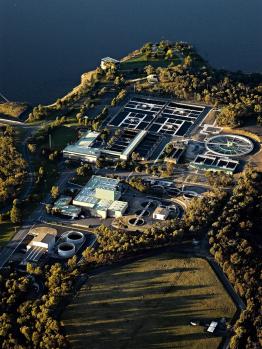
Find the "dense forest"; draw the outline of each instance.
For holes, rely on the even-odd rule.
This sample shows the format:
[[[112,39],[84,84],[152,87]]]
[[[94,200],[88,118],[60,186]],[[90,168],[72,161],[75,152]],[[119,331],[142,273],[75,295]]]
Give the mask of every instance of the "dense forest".
[[[14,140],[11,134],[5,131],[4,135],[0,136],[0,191],[0,205],[3,206],[9,198],[10,199],[16,197],[17,192],[20,188],[26,173],[26,163],[22,156],[16,148]]]
[[[234,334],[230,343],[230,348],[234,349],[241,348],[245,348],[249,349],[262,347],[262,324],[261,305],[262,290],[260,281],[262,262],[261,264],[262,240],[261,234],[262,216],[262,196],[261,175],[247,170],[239,180],[237,185],[234,189],[231,197],[225,206],[221,214],[213,224],[209,232],[209,240],[211,247],[211,252],[220,265],[237,292],[246,302],[246,309],[241,315],[234,328]]]

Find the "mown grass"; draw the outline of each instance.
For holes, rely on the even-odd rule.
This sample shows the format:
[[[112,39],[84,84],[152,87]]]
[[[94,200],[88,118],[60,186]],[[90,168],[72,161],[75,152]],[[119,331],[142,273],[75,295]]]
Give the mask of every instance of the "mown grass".
[[[211,320],[223,317],[231,319],[235,312],[235,305],[220,283],[209,265],[205,260],[198,258],[184,258],[171,254],[163,254],[156,257],[140,260],[125,266],[115,268],[90,278],[86,285],[81,289],[76,299],[66,310],[63,316],[63,324],[73,349],[81,349],[88,348],[97,349],[108,348],[113,349],[126,348],[133,349],[168,348],[213,349],[218,347],[222,337],[208,334],[204,326],[190,326],[190,321],[194,320],[209,324]]]
[[[54,129],[51,134],[51,149],[54,150],[63,150],[69,142],[76,141],[77,137],[77,132],[76,128],[72,127],[61,126],[59,127]],[[49,147],[49,139],[44,146]]]
[[[180,63],[180,59],[177,57],[172,58],[174,59],[155,58],[151,58],[147,59],[145,55],[141,55],[136,57],[135,57],[125,61],[121,62],[120,68],[121,70],[125,70],[140,69],[145,67],[146,66],[150,65],[154,67],[167,67],[172,61],[175,65]]]

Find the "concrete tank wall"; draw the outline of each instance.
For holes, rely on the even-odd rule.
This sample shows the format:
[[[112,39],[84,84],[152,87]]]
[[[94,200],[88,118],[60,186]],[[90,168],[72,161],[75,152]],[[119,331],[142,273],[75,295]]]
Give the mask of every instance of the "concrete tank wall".
[[[72,243],[67,242],[63,242],[58,245],[58,255],[64,258],[68,258],[72,257],[75,253],[75,245]]]
[[[78,231],[68,231],[66,234],[66,242],[71,243],[75,244],[73,245],[78,245],[84,242],[85,238],[83,233]]]

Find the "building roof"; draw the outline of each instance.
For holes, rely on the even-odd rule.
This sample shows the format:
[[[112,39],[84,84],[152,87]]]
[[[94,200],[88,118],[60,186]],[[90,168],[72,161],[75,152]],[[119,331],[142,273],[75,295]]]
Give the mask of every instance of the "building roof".
[[[72,198],[71,196],[66,196],[62,195],[55,201],[54,205],[55,207],[60,208],[67,205],[71,202]]]
[[[116,211],[121,211],[127,207],[128,203],[124,201],[114,200],[116,201],[113,201],[109,208],[109,210]]]
[[[56,229],[49,226],[38,226],[30,229],[29,234],[31,234],[35,236],[49,234],[56,236],[57,235],[57,231]]]
[[[98,148],[95,148],[91,147],[95,140],[96,140],[100,133],[91,131],[90,130],[74,144],[66,146],[64,150],[62,151],[65,153],[72,153],[80,155],[84,155],[99,156],[101,152]]]
[[[118,189],[119,180],[100,176],[93,175],[86,185],[75,198],[73,202],[82,202],[86,204],[90,204],[88,205],[91,209],[92,208],[100,202],[99,198],[96,197],[96,189],[102,189],[112,191],[117,191]],[[103,204],[98,204],[101,205]]]
[[[105,57],[101,59],[102,62],[107,63],[119,63],[119,61],[113,58],[109,57]]]
[[[153,214],[156,215],[156,214],[166,216],[168,216],[169,212],[169,210],[167,208],[161,207],[160,206],[156,208]]]
[[[33,240],[27,245],[29,246],[35,242],[39,242],[48,244],[54,240],[55,239],[55,235],[47,233],[43,233],[45,232],[41,233],[34,237]]]
[[[78,216],[80,214],[81,210],[82,209],[73,205],[67,205],[62,207],[61,208],[61,213],[65,215],[72,216]]]
[[[97,210],[104,211],[108,209],[111,205],[114,202],[111,200],[99,200],[97,204],[95,205],[95,209]]]
[[[213,333],[218,324],[218,322],[214,321],[212,321],[209,326],[207,330],[207,332]]]

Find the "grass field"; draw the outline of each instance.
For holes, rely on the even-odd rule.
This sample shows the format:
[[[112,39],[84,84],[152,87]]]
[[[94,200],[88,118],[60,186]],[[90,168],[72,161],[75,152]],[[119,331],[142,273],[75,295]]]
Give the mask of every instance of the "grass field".
[[[0,103],[0,114],[11,117],[15,117],[18,118],[24,111],[28,109],[28,105],[24,103],[10,102],[6,102],[4,103]]]
[[[69,143],[77,140],[77,133],[76,128],[72,127],[60,126],[52,131],[52,149],[61,150],[63,150],[66,146]],[[48,146],[49,145],[47,141],[46,146]]]
[[[74,302],[68,307],[63,315],[63,323],[73,349],[102,349],[106,348],[115,349],[185,348],[196,349],[213,349],[218,347],[222,337],[208,334],[203,326],[190,326],[189,321],[194,320],[203,321],[207,323],[216,318],[225,317],[231,319],[235,312],[235,306],[206,261],[199,258],[185,258],[169,254],[162,255],[137,261],[121,267],[117,267],[90,278],[89,282],[82,288]]]
[[[150,65],[154,67],[166,67],[172,62],[176,65],[180,63],[180,59],[177,57],[172,58],[174,59],[167,59],[151,58],[147,59],[145,55],[139,55],[141,56],[131,58],[131,59],[121,62],[120,68],[121,70],[138,69],[144,68],[146,66]]]
[[[9,241],[10,241],[15,234],[15,225],[9,222],[1,222],[0,225],[0,246],[6,245],[5,244]]]

